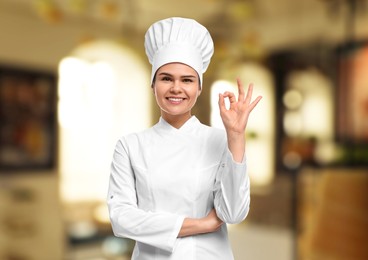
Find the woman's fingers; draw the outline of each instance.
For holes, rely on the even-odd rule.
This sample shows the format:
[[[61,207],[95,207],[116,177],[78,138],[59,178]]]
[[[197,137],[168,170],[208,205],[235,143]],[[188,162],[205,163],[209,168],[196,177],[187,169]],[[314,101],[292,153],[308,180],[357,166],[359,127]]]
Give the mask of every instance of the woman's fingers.
[[[227,91],[225,92],[224,92],[223,96],[224,98],[228,98],[231,104],[232,103],[237,102],[235,94],[232,92]]]
[[[224,97],[220,92],[219,97],[219,107],[221,113],[225,108],[225,104]]]
[[[244,110],[247,106],[249,112],[253,110],[254,108],[262,98],[263,97],[259,96],[253,101],[252,102],[253,88],[253,83],[249,84],[247,92],[245,97],[245,91],[242,84],[241,80],[237,77],[238,91],[238,99],[236,96],[233,92],[227,91],[222,94],[219,94],[219,103],[220,111],[225,112],[223,111],[227,110],[225,104],[225,99],[228,98],[230,103],[230,108],[232,108],[237,102],[240,106],[241,103]]]
[[[255,100],[251,102],[253,93],[253,84],[251,83],[248,88],[247,95],[244,101],[246,104],[250,104],[247,106],[249,107],[249,111],[252,111],[254,108],[262,98],[262,96],[258,96]]]
[[[247,94],[245,99],[245,103],[246,102],[249,104],[251,100],[253,93],[253,84],[251,84],[253,83],[249,84]]]
[[[230,103],[233,103],[238,101],[241,102],[245,102],[249,104],[251,100],[253,92],[253,83],[249,84],[246,96],[245,97],[245,92],[242,81],[238,78],[237,77],[238,93],[238,100],[236,97],[234,93],[232,92],[227,91],[223,93],[223,97],[225,98],[229,98]]]
[[[250,107],[250,111],[252,111],[254,108],[262,98],[262,96],[258,96],[249,106]]]
[[[241,81],[238,77],[237,79],[238,91],[239,95],[238,99],[239,101],[243,101],[244,99],[245,93],[242,82]]]

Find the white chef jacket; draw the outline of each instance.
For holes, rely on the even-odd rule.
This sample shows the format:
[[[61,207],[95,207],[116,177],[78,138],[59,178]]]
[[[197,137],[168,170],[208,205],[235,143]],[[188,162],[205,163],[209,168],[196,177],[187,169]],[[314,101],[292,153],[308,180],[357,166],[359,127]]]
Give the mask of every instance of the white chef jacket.
[[[161,117],[157,124],[147,130],[122,137],[117,143],[113,156],[107,202],[113,231],[116,236],[128,238],[137,241],[131,258],[137,260],[231,260],[233,256],[228,238],[227,227],[224,223],[217,232],[177,238],[185,217],[194,218],[201,218],[206,216],[212,208],[216,209],[218,217],[226,223],[237,223],[244,220],[249,211],[250,193],[249,177],[246,172],[245,160],[241,163],[234,162],[231,154],[228,149],[225,131],[201,124],[196,117],[192,116],[180,129],[175,129]]]

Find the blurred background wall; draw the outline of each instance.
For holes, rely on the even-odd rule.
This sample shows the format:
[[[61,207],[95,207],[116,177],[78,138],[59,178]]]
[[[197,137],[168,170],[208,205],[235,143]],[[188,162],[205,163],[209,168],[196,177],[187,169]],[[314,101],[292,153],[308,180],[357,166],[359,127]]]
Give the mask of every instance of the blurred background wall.
[[[113,237],[105,203],[111,158],[115,141],[124,134],[149,127],[157,121],[159,114],[149,87],[150,68],[144,53],[143,37],[148,26],[157,20],[172,16],[182,16],[196,19],[208,28],[215,40],[215,54],[205,78],[203,91],[193,112],[203,123],[222,128],[217,105],[218,92],[234,88],[237,75],[246,83],[254,82],[256,95],[261,94],[264,98],[251,117],[246,135],[252,201],[250,214],[243,223],[229,227],[235,259],[368,259],[368,250],[365,244],[368,239],[368,174],[368,0],[280,0],[276,2],[261,0],[191,0],[174,2],[167,0],[0,0],[0,260],[129,259],[133,241]]]

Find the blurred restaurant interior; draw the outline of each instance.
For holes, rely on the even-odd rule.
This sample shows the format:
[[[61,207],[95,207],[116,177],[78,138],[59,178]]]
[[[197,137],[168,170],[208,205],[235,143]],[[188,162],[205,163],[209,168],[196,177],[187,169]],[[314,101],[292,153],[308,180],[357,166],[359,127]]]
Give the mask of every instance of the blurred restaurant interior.
[[[368,0],[277,0],[187,0],[183,1],[155,0],[0,0],[0,260],[128,260],[134,243],[130,240],[113,237],[105,203],[110,167],[114,145],[120,136],[149,127],[157,121],[159,114],[149,84],[150,67],[144,53],[143,38],[147,27],[156,20],[172,16],[193,17],[208,28],[215,42],[215,53],[210,66],[204,77],[204,88],[193,112],[203,123],[222,128],[217,105],[218,92],[235,89],[235,77],[240,77],[245,84],[254,83],[256,95],[262,95],[263,99],[251,116],[247,129],[247,157],[251,186],[251,210],[245,222],[229,227],[235,259],[272,260],[361,260],[368,258]]]

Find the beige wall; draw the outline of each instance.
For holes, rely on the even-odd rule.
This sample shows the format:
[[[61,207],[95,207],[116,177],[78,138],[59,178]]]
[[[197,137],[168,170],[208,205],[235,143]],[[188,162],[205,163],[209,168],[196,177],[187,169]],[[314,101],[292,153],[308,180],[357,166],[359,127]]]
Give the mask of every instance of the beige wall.
[[[50,24],[40,19],[35,12],[29,12],[25,10],[15,10],[3,8],[0,1],[0,63],[18,64],[24,66],[30,66],[56,70],[59,62],[63,57],[67,55],[80,43],[84,40],[91,38],[98,38],[117,39],[121,36],[120,28],[109,25],[105,25],[89,20],[83,21],[73,20],[55,24]]]

